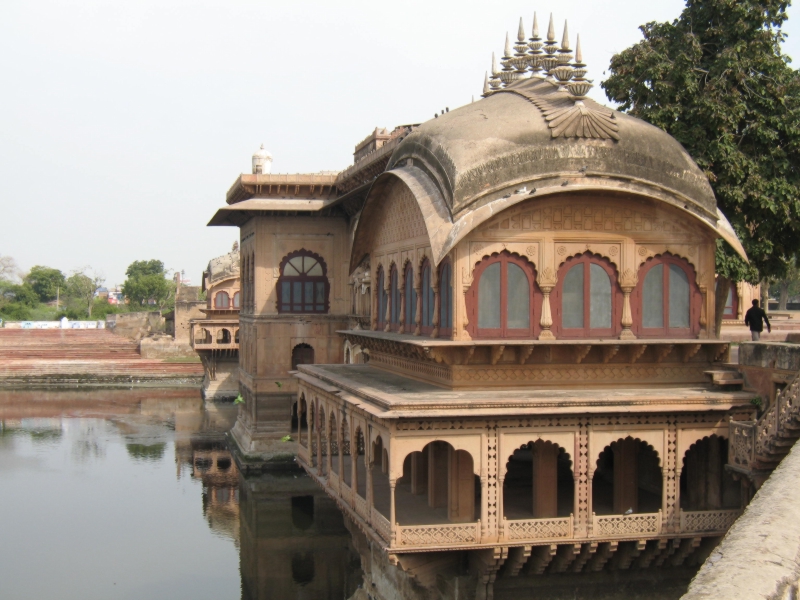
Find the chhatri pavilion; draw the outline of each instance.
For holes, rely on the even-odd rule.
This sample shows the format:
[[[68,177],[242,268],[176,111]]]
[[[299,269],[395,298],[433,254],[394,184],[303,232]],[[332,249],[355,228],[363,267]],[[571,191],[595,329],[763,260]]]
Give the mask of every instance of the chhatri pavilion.
[[[233,434],[242,455],[274,460],[291,453],[369,538],[393,560],[436,549],[472,552],[489,581],[504,563],[506,573],[543,573],[671,564],[700,559],[736,519],[750,495],[726,470],[728,422],[752,417],[751,396],[723,369],[730,349],[715,333],[715,247],[721,237],[744,257],[742,246],[718,206],[708,180],[682,146],[665,131],[588,99],[587,67],[566,33],[557,41],[552,21],[544,38],[535,23],[530,39],[521,31],[485,82],[483,98],[424,123],[377,131],[356,148],[354,166],[336,175],[241,175],[210,224],[238,226],[241,231],[240,390],[245,401]],[[279,442],[288,433],[297,446]]]

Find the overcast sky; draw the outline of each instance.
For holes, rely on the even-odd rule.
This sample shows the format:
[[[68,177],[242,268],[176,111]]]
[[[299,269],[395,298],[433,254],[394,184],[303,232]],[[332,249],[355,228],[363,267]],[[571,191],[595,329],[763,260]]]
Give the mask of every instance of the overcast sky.
[[[262,142],[274,157],[273,174],[343,169],[352,163],[353,146],[376,128],[425,121],[445,107],[455,108],[479,97],[492,50],[501,54],[506,30],[515,33],[521,16],[528,36],[535,9],[544,34],[549,13],[553,10],[559,39],[566,18],[572,38],[579,32],[590,77],[598,84],[613,54],[640,40],[639,24],[675,19],[685,4],[679,0],[564,0],[549,3],[410,0],[395,2],[140,0],[1,0],[0,17],[0,255],[11,255],[24,270],[39,263],[68,271],[87,265],[104,274],[108,285],[123,283],[126,266],[134,260],[158,258],[171,270],[184,270],[196,284],[209,258],[228,252],[239,229],[205,227],[239,173],[250,171],[250,157]],[[791,8],[785,53],[800,58],[800,12]],[[590,95],[606,103],[598,85]]]

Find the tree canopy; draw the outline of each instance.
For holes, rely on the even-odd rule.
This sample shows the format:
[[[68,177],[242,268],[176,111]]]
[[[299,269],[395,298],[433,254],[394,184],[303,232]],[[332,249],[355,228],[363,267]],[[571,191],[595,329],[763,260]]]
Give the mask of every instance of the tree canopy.
[[[160,311],[174,304],[175,292],[175,283],[165,277],[169,274],[162,261],[154,260],[136,261],[132,262],[126,271],[127,278],[122,287],[122,292],[132,305],[145,305],[153,301]]]
[[[56,299],[59,290],[64,291],[66,279],[64,275],[60,270],[44,266],[37,266],[31,268],[30,272],[24,277],[24,282],[30,286],[36,294],[40,302],[48,302]]]
[[[104,279],[102,276],[92,273],[88,267],[80,270],[75,271],[66,281],[67,296],[72,300],[81,305],[86,312],[87,316],[91,317],[94,304],[94,296],[98,289],[102,286]]]
[[[720,208],[732,224],[751,260],[751,268],[735,257],[727,244],[718,244],[717,271],[724,279],[756,281],[760,278],[783,276],[790,258],[800,250],[800,75],[788,65],[789,59],[780,52],[788,2],[779,0],[689,0],[680,17],[671,23],[650,22],[640,27],[645,39],[611,58],[610,76],[602,85],[611,100],[621,103],[620,109],[666,130],[686,148],[711,182]]]

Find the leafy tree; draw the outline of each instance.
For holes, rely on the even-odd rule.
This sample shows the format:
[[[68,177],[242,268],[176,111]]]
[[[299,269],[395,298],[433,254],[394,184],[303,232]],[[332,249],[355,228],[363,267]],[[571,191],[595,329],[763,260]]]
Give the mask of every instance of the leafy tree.
[[[14,259],[9,256],[4,256],[0,255],[0,280],[12,281],[18,276],[19,270]]]
[[[91,318],[95,294],[102,285],[104,281],[103,277],[93,272],[87,267],[80,270],[74,271],[72,275],[66,280],[66,286],[67,296],[82,306],[88,317]]]
[[[48,267],[38,265],[31,268],[30,272],[25,276],[24,280],[35,292],[40,302],[48,302],[56,299],[59,289],[64,290],[66,278],[60,270]]]
[[[673,135],[689,152],[709,178],[721,209],[731,222],[751,259],[751,267],[736,257],[726,243],[717,246],[717,334],[720,330],[722,309],[731,281],[744,280],[754,283],[760,278],[781,276],[785,272],[787,259],[800,250],[800,75],[788,65],[789,58],[781,54],[782,26],[786,19],[786,0],[689,0],[679,18],[670,23],[649,22],[641,27],[645,39],[611,58],[610,76],[602,85],[609,99],[622,103],[620,109],[653,124]]]
[[[789,261],[785,275],[777,280],[770,288],[770,294],[778,295],[779,303],[779,310],[786,310],[790,297],[800,295],[800,265],[796,256]]]
[[[132,306],[147,305],[152,300],[160,310],[164,310],[174,305],[176,287],[174,282],[166,278],[168,272],[164,267],[163,262],[157,260],[133,261],[126,271],[127,278],[122,287],[122,292]]]

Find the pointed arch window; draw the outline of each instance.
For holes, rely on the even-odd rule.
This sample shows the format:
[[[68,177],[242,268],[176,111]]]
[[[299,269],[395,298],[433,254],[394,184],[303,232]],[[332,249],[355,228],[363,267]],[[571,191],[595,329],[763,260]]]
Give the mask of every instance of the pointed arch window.
[[[554,334],[560,337],[613,337],[619,335],[621,328],[622,294],[618,284],[616,271],[613,265],[605,259],[588,253],[566,260],[558,271],[558,283],[553,293],[552,300],[554,322],[553,327]]]
[[[640,337],[695,337],[700,331],[700,312],[702,300],[696,281],[695,269],[685,260],[669,254],[664,254],[649,260],[640,268],[638,282],[631,299],[634,316],[634,333]]]
[[[451,265],[448,259],[440,265],[439,278],[439,299],[440,303],[439,326],[439,334],[446,336],[452,335],[453,318],[452,270]]]
[[[234,294],[233,299],[233,308],[238,309],[240,308],[240,301],[241,295],[239,291],[238,291]]]
[[[385,273],[382,266],[378,268],[377,281],[377,287],[376,292],[377,300],[377,304],[376,308],[378,313],[377,316],[376,321],[378,329],[381,330],[385,327],[386,321],[386,314],[388,303],[388,295],[385,288]]]
[[[410,262],[406,264],[404,278],[405,312],[405,324],[404,329],[405,333],[414,333],[416,328],[417,293],[414,284],[414,271],[413,266]]]
[[[278,310],[279,313],[327,313],[329,308],[329,284],[326,272],[326,265],[320,256],[305,250],[300,250],[287,255],[282,261],[280,266]]]
[[[422,305],[421,310],[421,332],[424,334],[431,334],[433,329],[434,305],[434,291],[432,277],[432,271],[430,262],[426,259],[423,263],[422,267],[421,286]]]
[[[485,258],[475,267],[473,283],[467,295],[467,311],[470,316],[468,329],[473,338],[512,338],[531,337],[538,333],[538,323],[535,317],[534,306],[541,306],[541,294],[535,282],[535,273],[532,264],[522,258],[504,251]]]
[[[214,298],[214,308],[219,309],[226,309],[230,308],[230,298],[227,292],[221,291],[216,294]]]

